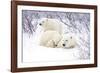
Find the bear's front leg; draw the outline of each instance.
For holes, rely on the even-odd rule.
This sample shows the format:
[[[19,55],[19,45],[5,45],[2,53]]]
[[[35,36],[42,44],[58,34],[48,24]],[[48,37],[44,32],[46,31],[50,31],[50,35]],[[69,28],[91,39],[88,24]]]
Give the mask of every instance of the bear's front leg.
[[[55,41],[51,40],[47,42],[46,46],[49,47],[54,48],[55,46],[54,47],[54,42]]]

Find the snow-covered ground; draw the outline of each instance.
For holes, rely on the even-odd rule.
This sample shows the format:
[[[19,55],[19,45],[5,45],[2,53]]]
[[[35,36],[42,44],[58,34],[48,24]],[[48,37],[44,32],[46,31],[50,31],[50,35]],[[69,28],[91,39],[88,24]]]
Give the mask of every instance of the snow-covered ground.
[[[29,36],[27,33],[23,33],[23,62],[38,62],[42,61],[40,62],[53,61],[58,61],[73,60],[78,60],[82,58],[79,56],[84,56],[84,53],[87,53],[85,52],[84,51],[80,49],[78,45],[74,48],[67,49],[61,48],[49,48],[41,46],[39,46],[39,40],[40,36],[42,33],[42,28],[38,26],[40,28],[37,28],[36,32],[32,35]],[[78,38],[80,37],[78,36],[77,36]],[[79,41],[79,39],[76,40]],[[83,54],[81,53],[84,52]]]
[[[24,38],[23,47],[23,61],[26,62],[42,61],[57,61],[61,60],[59,61],[64,60],[73,60],[78,59],[77,55],[79,54],[77,54],[78,50],[77,48],[68,49],[60,48],[48,48],[41,46],[39,46],[37,41],[33,39],[35,38],[33,37],[31,37],[27,39],[27,37],[24,33],[25,38],[24,36],[23,40]]]

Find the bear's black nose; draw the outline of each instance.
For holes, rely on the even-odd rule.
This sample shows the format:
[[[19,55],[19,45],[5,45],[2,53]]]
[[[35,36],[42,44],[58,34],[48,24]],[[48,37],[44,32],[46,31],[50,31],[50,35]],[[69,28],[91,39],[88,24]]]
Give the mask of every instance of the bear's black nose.
[[[38,25],[43,25],[41,23]]]
[[[56,44],[55,46],[57,46]]]
[[[64,46],[65,46],[65,44],[61,44]]]

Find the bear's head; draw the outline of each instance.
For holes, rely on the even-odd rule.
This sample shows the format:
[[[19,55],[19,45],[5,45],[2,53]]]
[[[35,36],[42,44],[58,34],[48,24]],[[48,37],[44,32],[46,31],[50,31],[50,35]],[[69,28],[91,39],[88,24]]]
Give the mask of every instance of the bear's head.
[[[44,20],[43,18],[39,24],[44,30],[44,31],[49,30],[54,30],[55,28],[54,24],[58,23],[57,22],[57,20],[55,19],[44,18]]]
[[[59,42],[57,45],[58,48],[74,48],[76,45],[76,41],[74,37],[72,36],[66,37],[64,36]]]
[[[47,27],[49,23],[53,22],[51,20],[47,18],[43,18],[41,22],[38,24],[43,27]]]

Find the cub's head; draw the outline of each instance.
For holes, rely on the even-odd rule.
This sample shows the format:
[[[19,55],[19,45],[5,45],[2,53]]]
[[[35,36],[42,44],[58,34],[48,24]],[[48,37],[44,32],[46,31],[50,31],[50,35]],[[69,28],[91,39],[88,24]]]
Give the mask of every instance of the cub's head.
[[[64,37],[66,36],[64,36],[59,42],[57,45],[57,47],[62,48],[74,48],[76,45],[76,41],[74,37],[72,36],[67,37],[69,36]]]

